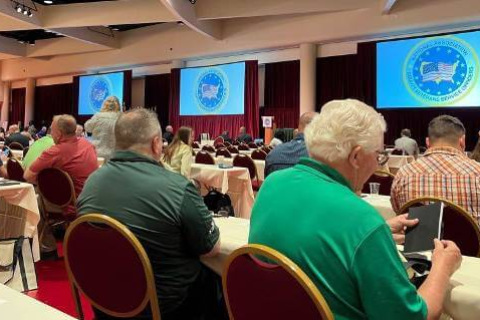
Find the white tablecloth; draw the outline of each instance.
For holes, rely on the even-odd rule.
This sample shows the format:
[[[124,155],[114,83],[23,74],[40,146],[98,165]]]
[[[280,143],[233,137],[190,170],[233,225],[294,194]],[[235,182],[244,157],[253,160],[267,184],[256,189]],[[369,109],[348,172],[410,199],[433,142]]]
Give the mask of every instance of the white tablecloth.
[[[15,157],[16,158],[19,160],[22,160],[23,158],[23,151],[21,150],[14,150],[12,149],[11,151],[12,153]]]
[[[253,205],[254,197],[250,176],[247,168],[235,167],[227,169],[222,169],[215,165],[210,165],[193,163],[191,170],[191,178],[196,180],[202,183],[202,195],[207,193],[205,186],[213,187],[223,193],[228,193],[232,201],[232,206],[234,207],[235,215],[245,219],[249,219]]]
[[[60,311],[30,297],[1,284],[0,285],[0,319],[3,320],[74,320],[76,319]]]
[[[21,183],[18,185],[6,186],[0,187],[0,217],[5,223],[0,233],[0,238],[7,238],[15,225],[24,224],[24,231],[23,235],[27,237],[33,238],[33,245],[32,249],[33,253],[34,261],[38,261],[40,258],[40,254],[38,238],[37,225],[40,219],[39,210],[36,195],[32,184],[25,183]]]
[[[393,209],[390,200],[390,196],[378,195],[366,194],[362,194],[362,199],[367,202],[371,205],[387,220],[396,216],[396,214]]]
[[[263,160],[253,160],[255,164],[259,181],[264,181],[265,161]],[[223,161],[224,164],[232,165],[233,163],[233,158],[236,155],[232,155],[232,158],[224,158]],[[212,157],[214,157],[215,163],[218,164],[219,162],[219,158],[217,157],[212,153]],[[192,161],[194,164],[195,160],[195,156],[192,157]]]
[[[445,311],[456,320],[480,320],[480,259],[469,257],[463,257],[462,267],[454,274],[451,280],[452,289],[449,293],[445,302]],[[249,225],[250,221],[248,220],[233,218],[216,218],[215,221],[220,230],[221,242],[221,249],[220,254],[212,258],[202,258],[202,262],[218,274],[221,275],[226,260],[229,254],[236,249],[248,243]]]

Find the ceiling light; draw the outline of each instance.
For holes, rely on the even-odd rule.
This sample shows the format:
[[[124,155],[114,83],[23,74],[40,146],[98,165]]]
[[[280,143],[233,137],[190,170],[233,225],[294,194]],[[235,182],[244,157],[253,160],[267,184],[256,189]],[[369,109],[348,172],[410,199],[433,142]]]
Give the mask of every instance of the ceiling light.
[[[22,9],[21,5],[17,4],[16,9],[16,10],[18,13],[22,13],[23,9]]]
[[[44,4],[53,4],[53,1],[51,0],[44,0],[44,2],[43,0]]]
[[[35,40],[32,40],[28,41],[28,44],[32,46],[35,46]]]
[[[28,17],[32,17],[33,15],[33,14],[29,9],[28,13]]]
[[[24,15],[28,15],[29,11],[25,6],[23,13]]]

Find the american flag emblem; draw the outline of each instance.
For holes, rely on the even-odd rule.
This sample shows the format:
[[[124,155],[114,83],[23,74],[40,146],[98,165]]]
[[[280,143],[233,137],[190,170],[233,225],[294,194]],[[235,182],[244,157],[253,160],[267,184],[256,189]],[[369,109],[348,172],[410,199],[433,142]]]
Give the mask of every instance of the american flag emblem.
[[[435,81],[438,85],[442,81],[446,81],[454,83],[453,77],[455,74],[459,61],[452,64],[441,62],[422,62],[420,69],[420,73],[422,76],[422,82]]]

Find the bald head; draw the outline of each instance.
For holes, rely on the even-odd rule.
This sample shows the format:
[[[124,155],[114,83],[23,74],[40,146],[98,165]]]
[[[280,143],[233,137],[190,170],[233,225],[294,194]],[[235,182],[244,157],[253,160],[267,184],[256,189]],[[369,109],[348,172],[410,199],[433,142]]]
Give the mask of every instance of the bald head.
[[[303,133],[306,127],[313,119],[316,114],[317,116],[317,113],[315,112],[307,112],[303,114],[302,114],[299,120],[298,132],[301,133]]]
[[[65,115],[60,115],[54,116],[51,129],[52,129],[52,138],[56,144],[60,143],[62,140],[74,137],[75,135],[77,122],[73,116],[64,114]]]

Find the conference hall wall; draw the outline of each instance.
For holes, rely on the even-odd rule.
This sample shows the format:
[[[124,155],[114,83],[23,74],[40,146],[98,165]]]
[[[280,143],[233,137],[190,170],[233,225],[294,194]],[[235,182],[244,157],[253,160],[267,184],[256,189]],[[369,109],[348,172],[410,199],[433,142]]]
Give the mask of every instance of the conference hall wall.
[[[443,107],[425,102],[421,108],[409,106],[404,102],[400,102],[408,107],[404,108],[387,108],[377,107],[377,94],[383,99],[386,92],[381,93],[377,92],[377,42],[359,43],[357,54],[322,58],[317,59],[317,110],[321,110],[321,106],[327,102],[334,99],[356,98],[376,107],[379,112],[384,116],[388,126],[385,140],[385,144],[392,144],[399,135],[402,128],[411,128],[413,136],[421,145],[425,146],[425,139],[428,133],[428,124],[430,120],[439,115],[446,114],[458,117],[463,123],[467,131],[466,138],[467,150],[472,150],[477,142],[480,125],[478,120],[480,113],[480,101],[471,101],[468,107]],[[388,84],[395,82],[395,71],[390,75],[382,75],[381,80]],[[399,89],[393,89],[389,94],[396,97],[400,94]],[[422,77],[422,75],[414,75],[413,79]],[[388,91],[388,87],[384,86],[379,87]],[[438,61],[436,66],[438,70]],[[418,106],[422,106],[419,102]]]

